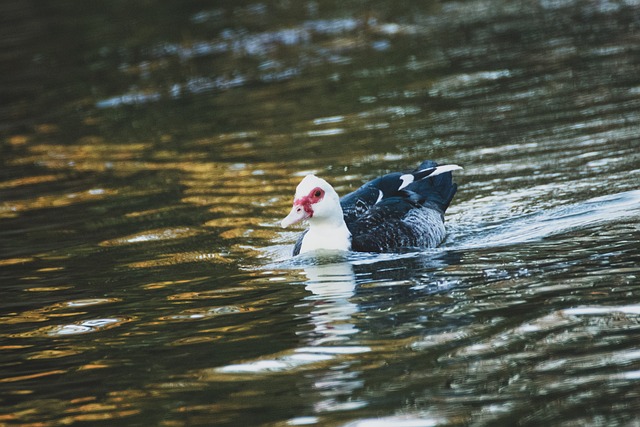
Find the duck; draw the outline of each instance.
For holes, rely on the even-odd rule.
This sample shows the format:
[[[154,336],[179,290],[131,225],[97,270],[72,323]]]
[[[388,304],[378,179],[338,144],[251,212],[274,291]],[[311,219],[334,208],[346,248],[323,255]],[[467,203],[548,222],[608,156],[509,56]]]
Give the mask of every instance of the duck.
[[[306,220],[309,227],[298,238],[293,249],[293,256],[319,250],[388,253],[411,251],[437,247],[444,239],[446,235],[444,216],[457,190],[457,184],[453,182],[452,172],[463,168],[455,164],[438,165],[435,161],[425,160],[411,172],[393,172],[369,181],[356,190],[340,198],[334,188],[325,180],[313,174],[306,175],[296,188],[292,210],[281,222],[283,229]]]

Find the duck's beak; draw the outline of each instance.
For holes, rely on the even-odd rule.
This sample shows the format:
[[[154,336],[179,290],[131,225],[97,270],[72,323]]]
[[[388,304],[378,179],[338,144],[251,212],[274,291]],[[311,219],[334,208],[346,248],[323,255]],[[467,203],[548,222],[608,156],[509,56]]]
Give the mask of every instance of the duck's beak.
[[[311,213],[301,204],[294,204],[291,211],[281,222],[281,227],[285,228],[291,225],[311,217]]]

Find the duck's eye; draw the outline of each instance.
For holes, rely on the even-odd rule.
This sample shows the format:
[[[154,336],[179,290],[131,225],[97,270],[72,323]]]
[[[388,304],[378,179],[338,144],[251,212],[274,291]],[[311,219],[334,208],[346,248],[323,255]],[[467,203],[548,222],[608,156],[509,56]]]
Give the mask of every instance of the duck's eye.
[[[314,194],[315,197],[318,198],[320,197],[322,193],[321,192],[320,190],[317,190]]]

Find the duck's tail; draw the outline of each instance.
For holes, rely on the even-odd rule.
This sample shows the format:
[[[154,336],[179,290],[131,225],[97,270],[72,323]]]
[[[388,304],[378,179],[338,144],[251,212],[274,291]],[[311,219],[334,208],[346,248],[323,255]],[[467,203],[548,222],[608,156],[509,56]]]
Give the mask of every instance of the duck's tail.
[[[414,193],[419,196],[421,205],[430,204],[434,205],[443,213],[447,210],[457,190],[457,184],[453,183],[452,171],[462,169],[462,167],[455,165],[439,165],[435,162],[430,160],[426,160],[415,170],[411,174],[414,178],[412,183],[406,186],[405,190]]]

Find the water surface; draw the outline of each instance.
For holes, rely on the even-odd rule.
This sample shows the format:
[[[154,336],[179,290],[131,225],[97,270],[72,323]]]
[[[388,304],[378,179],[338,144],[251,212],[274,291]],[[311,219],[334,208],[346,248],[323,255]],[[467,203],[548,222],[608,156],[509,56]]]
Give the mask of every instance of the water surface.
[[[478,1],[434,3],[255,2],[103,4],[4,2],[3,7],[0,106],[0,422],[9,425],[335,425],[358,426],[507,425],[633,425],[640,413],[640,286],[640,226],[640,77],[639,49],[640,5],[633,1],[570,1],[509,2]],[[288,257],[298,232],[279,229],[279,220],[288,212],[295,186],[306,172],[322,175],[343,195],[382,173],[412,168],[426,158],[464,165],[455,175],[460,188],[447,214],[448,238],[439,249],[399,255],[346,254],[333,257]]]

